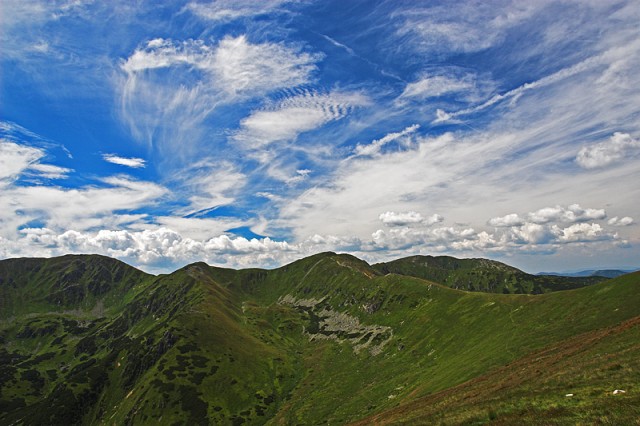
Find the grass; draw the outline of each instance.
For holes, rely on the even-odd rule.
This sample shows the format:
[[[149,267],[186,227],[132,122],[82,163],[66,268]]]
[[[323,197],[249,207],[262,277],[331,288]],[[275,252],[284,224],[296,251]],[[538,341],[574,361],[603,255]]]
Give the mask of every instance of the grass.
[[[0,324],[0,424],[70,423],[87,424],[146,424],[153,421],[169,424],[344,424],[349,422],[427,424],[535,423],[542,416],[558,423],[628,423],[638,417],[638,348],[640,304],[640,273],[573,290],[538,295],[465,292],[410,276],[382,272],[351,256],[323,253],[271,271],[254,269],[237,271],[194,264],[168,275],[149,276],[112,259],[88,256],[0,262],[1,290],[11,313]],[[358,350],[346,339],[376,329],[389,330],[382,351]],[[69,273],[84,291],[78,300],[64,293],[70,284]],[[47,292],[61,290],[65,305],[52,304]],[[342,317],[339,333],[331,328],[323,318]],[[611,387],[628,391],[613,399]]]

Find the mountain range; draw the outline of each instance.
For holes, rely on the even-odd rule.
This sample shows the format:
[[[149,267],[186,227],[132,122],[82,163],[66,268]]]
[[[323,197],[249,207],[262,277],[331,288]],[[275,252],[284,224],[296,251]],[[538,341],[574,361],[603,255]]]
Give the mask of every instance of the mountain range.
[[[44,259],[11,259],[0,261],[0,424],[248,424],[479,424],[490,422],[509,424],[570,423],[635,424],[640,414],[640,272],[614,278],[534,276],[491,260],[420,256],[372,265],[347,254],[321,253],[273,270],[256,269],[234,270],[194,263],[169,274],[149,275],[117,260],[97,255],[73,255]]]

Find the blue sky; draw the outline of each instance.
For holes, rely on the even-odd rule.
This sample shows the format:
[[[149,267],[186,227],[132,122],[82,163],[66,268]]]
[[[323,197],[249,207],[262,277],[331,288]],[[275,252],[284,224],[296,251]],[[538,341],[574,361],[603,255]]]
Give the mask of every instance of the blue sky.
[[[166,1],[2,0],[0,15],[0,258],[101,252],[152,272],[168,271],[196,260],[231,267],[273,267],[320,251],[348,252],[372,262],[419,254],[494,258],[531,272],[638,266],[640,255],[640,64],[640,1],[516,1],[466,2],[430,1]]]

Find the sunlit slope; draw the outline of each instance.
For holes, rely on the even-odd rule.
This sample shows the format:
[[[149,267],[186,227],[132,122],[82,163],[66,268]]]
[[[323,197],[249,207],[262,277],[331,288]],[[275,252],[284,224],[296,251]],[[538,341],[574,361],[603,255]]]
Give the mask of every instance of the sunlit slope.
[[[425,279],[439,283],[455,289],[510,294],[540,294],[555,291],[575,289],[606,280],[605,276],[569,277],[550,275],[532,275],[500,262],[486,259],[460,259],[448,256],[412,256],[392,261],[373,265],[373,268],[382,273],[393,273]]]
[[[548,424],[640,424],[640,315],[618,324],[579,334],[530,353],[504,366],[492,369],[487,373],[456,386],[405,403],[376,415],[362,419],[356,424],[480,424],[491,421],[497,424],[540,424],[542,418]],[[636,286],[640,285],[637,275],[623,278]]]
[[[378,415],[385,421],[415,421],[441,414],[416,410],[413,405],[474,379],[486,376],[497,384],[503,376],[494,372],[582,335],[595,335],[640,315],[640,275],[633,274],[572,291],[562,291],[541,295],[510,295],[460,291],[417,278],[380,272],[353,256],[322,253],[274,270],[229,270],[196,263],[171,274],[156,277],[145,275],[134,285],[125,286],[123,296],[108,309],[96,309],[101,297],[79,308],[25,313],[0,322],[0,424],[82,423],[87,424],[175,424],[341,424]],[[453,420],[488,416],[490,395],[478,392],[478,399],[467,407],[462,399]],[[637,335],[627,331],[617,334],[619,345],[633,345]],[[606,363],[595,357],[589,365],[602,369],[601,377],[608,377]],[[599,389],[597,380],[585,375],[582,386]],[[501,396],[506,404],[518,395],[517,387]],[[619,372],[635,365],[621,359]],[[571,364],[567,363],[552,377],[561,377]],[[547,384],[540,382],[527,391],[542,389]],[[505,408],[499,415],[517,415]],[[584,343],[584,351],[591,350],[591,343]],[[88,270],[94,259],[87,256]],[[633,397],[633,386],[626,397]]]
[[[276,271],[242,271],[247,275],[229,286],[243,286],[246,297],[258,306],[277,303],[297,309],[304,316],[306,338],[311,340],[313,353],[306,358],[307,375],[277,416],[282,422],[334,420],[345,421],[361,414],[363,410],[371,412],[393,406],[401,400],[443,389],[478,375],[490,368],[513,360],[533,350],[582,332],[614,324],[638,314],[640,298],[633,283],[616,287],[615,283],[569,292],[560,292],[543,296],[486,294],[457,291],[420,280],[395,275],[381,276],[363,262],[349,256],[323,254],[303,260]],[[359,319],[359,324],[348,324],[343,330],[332,330],[332,311]],[[377,327],[379,339],[363,349],[361,337],[377,332],[362,326]],[[378,344],[384,342],[384,350],[374,355]],[[327,317],[323,328],[321,316]]]

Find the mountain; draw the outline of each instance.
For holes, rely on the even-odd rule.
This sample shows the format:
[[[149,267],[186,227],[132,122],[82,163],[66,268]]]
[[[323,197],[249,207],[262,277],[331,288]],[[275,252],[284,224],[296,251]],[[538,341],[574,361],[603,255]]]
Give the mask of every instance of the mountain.
[[[579,288],[606,280],[604,276],[569,277],[550,275],[532,275],[500,262],[486,259],[460,259],[448,256],[414,256],[383,263],[376,264],[372,267],[383,274],[392,273],[426,279],[453,288],[463,290],[510,294],[538,294]]]
[[[559,273],[551,272],[543,272],[536,275],[550,275],[570,277],[600,277],[613,278],[636,271],[637,269],[624,270],[612,269],[599,269],[595,270],[586,270],[574,272]]]
[[[3,315],[0,321],[0,424],[313,424],[363,422],[426,424],[482,423],[491,420],[535,424],[543,417],[551,422],[632,424],[638,418],[640,362],[637,356],[640,333],[640,272],[573,290],[536,295],[462,291],[411,276],[383,272],[352,256],[325,252],[273,270],[254,269],[232,270],[195,263],[168,275],[150,276],[115,260],[97,256],[69,256],[51,259],[19,259],[0,261]],[[627,391],[613,397],[613,389]]]

